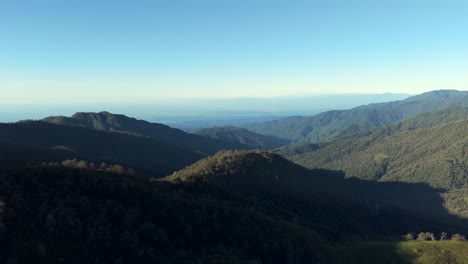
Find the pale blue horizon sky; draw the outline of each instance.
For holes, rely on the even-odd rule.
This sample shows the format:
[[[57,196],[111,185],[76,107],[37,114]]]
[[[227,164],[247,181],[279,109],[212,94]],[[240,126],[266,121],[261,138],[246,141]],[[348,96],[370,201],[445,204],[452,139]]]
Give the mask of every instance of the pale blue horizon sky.
[[[414,94],[437,89],[468,90],[468,15],[468,1],[374,0],[285,1],[273,0],[152,0],[126,1],[112,0],[0,0],[0,102],[126,101],[130,102],[168,100],[178,98],[219,98],[287,96],[304,94],[343,93],[409,93]]]

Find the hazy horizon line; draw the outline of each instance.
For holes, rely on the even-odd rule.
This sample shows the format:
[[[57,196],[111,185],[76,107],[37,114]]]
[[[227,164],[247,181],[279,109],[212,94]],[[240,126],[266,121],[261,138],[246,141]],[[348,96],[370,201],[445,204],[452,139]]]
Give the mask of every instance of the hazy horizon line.
[[[311,93],[295,94],[283,95],[263,96],[259,96],[215,97],[206,98],[194,97],[175,97],[159,98],[140,100],[119,100],[121,99],[113,100],[107,100],[97,99],[93,100],[87,99],[75,99],[71,100],[63,99],[50,100],[50,101],[30,99],[31,100],[4,100],[0,99],[0,104],[33,104],[37,105],[46,104],[62,105],[77,104],[98,104],[102,103],[111,104],[143,104],[164,103],[185,102],[189,101],[196,102],[201,102],[223,100],[264,100],[287,99],[297,99],[309,97],[328,97],[351,96],[364,96],[393,95],[412,96],[418,94],[412,93],[390,92],[379,92],[375,93],[359,92],[340,93],[327,92],[323,93]],[[450,89],[439,89],[442,90],[452,90]],[[457,90],[461,92],[465,90]],[[436,91],[435,89],[430,91]]]

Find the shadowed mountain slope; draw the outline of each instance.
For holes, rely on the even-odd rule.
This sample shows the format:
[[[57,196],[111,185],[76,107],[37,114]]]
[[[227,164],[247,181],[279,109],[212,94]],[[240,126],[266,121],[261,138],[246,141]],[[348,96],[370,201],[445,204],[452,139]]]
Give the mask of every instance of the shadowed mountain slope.
[[[297,206],[304,205],[304,201],[308,201],[309,205],[318,210],[329,210],[337,215],[348,212],[349,221],[369,221],[373,217],[357,220],[359,216],[348,210],[355,210],[368,215],[379,215],[380,206],[389,214],[370,225],[376,227],[380,220],[391,226],[390,220],[411,225],[414,212],[427,217],[446,217],[447,213],[440,195],[443,190],[435,189],[425,184],[389,183],[383,183],[359,180],[355,178],[345,180],[343,172],[315,169],[309,170],[278,155],[270,152],[254,151],[225,151],[201,160],[196,163],[161,180],[181,184],[205,184],[236,192],[263,197],[273,197],[297,201]],[[322,218],[314,214],[320,225],[326,225],[327,215]],[[353,227],[348,225],[349,230],[355,230],[363,226],[357,225]],[[404,214],[407,219],[401,218]],[[394,214],[395,209],[399,214]]]
[[[207,128],[196,131],[195,134],[205,137],[215,139],[221,140],[227,142],[231,142],[244,145],[250,149],[273,149],[284,146],[289,144],[291,142],[288,140],[282,139],[272,136],[267,136],[255,133],[246,129],[229,126],[225,127],[219,127]]]
[[[225,151],[200,161],[162,180],[150,181],[138,178],[100,172],[43,165],[6,169],[0,167],[0,249],[0,262],[32,263],[224,263],[228,264],[251,263],[277,264],[284,263],[329,263],[326,252],[331,252],[333,244],[339,241],[360,238],[382,238],[395,237],[408,232],[433,231],[464,232],[466,225],[459,219],[450,216],[443,210],[437,190],[422,184],[368,182],[356,179],[345,180],[339,171],[309,170],[270,152],[252,151]],[[403,203],[396,200],[405,201],[406,208],[396,206]],[[432,215],[424,214],[422,209],[432,212]],[[68,129],[87,129],[62,126]],[[105,132],[89,130],[96,134]],[[44,127],[54,125],[41,123]],[[113,133],[109,133],[116,136],[126,136]]]
[[[181,147],[191,151],[199,153],[203,155],[209,155],[224,149],[244,149],[247,147],[242,144],[217,140],[186,133],[178,129],[175,129],[165,125],[157,123],[151,123],[146,121],[128,117],[124,115],[113,114],[106,112],[101,112],[97,113],[77,113],[70,117],[59,116],[42,119],[41,121],[60,125],[79,126],[97,130],[113,132],[138,136],[148,137],[154,140]]]
[[[88,160],[97,164],[104,162],[124,165],[130,167],[143,174],[149,174],[155,176],[161,176],[172,172],[194,162],[203,156],[176,146],[143,137],[138,137],[125,134],[94,130],[82,127],[57,125],[41,122],[30,121],[11,124],[0,124],[0,145],[3,149],[0,153],[0,160],[4,160],[24,162],[60,162],[66,159]]]

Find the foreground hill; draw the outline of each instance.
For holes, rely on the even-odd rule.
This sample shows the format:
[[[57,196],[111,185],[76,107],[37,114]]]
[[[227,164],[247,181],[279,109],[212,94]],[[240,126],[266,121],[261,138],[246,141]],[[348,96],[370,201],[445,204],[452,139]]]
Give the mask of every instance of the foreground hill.
[[[446,108],[457,107],[464,107],[468,106],[468,92],[451,90],[442,90],[438,91],[433,91],[410,97],[404,100],[366,105],[347,110],[339,111],[340,110],[329,111],[310,117],[304,117],[300,116],[283,118],[278,120],[255,124],[246,125],[245,128],[261,134],[274,136],[289,139],[293,141],[299,141],[312,143],[333,141],[334,139],[341,138],[357,133],[364,132],[415,116],[424,113]]]
[[[179,147],[147,138],[118,133],[113,133],[89,129],[82,127],[56,125],[43,122],[35,122],[31,121],[11,124],[0,124],[0,159],[1,163],[24,162],[61,162],[67,159],[87,160],[97,165],[101,163],[120,164],[134,169],[137,173],[161,176],[172,172],[194,162],[202,157],[201,155]]]
[[[428,219],[443,218],[447,216],[440,194],[440,190],[432,188],[424,184],[386,183],[371,182],[354,179],[346,180],[341,172],[326,170],[310,170],[291,162],[276,154],[258,151],[226,151],[201,160],[194,164],[161,180],[181,184],[204,184],[247,195],[253,195],[261,197],[268,197],[282,203],[287,199],[295,205],[287,205],[304,214],[301,216],[315,226],[331,226],[326,233],[332,236],[336,232],[359,233],[360,228],[365,227],[381,231],[382,225],[389,230],[397,230],[403,222],[408,228],[416,223],[422,227],[430,223],[425,220],[412,221],[416,218],[424,216]],[[311,220],[310,210],[305,208],[314,208],[314,211],[327,212],[334,215],[332,220],[329,214],[314,214]],[[346,222],[334,222],[346,218]],[[365,224],[350,224],[360,222]],[[386,212],[383,216],[382,211]]]
[[[306,169],[273,153],[257,151],[226,151],[202,160],[161,180],[150,181],[138,178],[100,172],[47,165],[10,168],[0,168],[0,262],[7,263],[242,263],[288,264],[329,263],[332,256],[342,256],[332,248],[337,241],[370,237],[374,239],[394,238],[411,231],[454,232],[466,231],[466,223],[448,215],[435,218],[381,202],[384,197],[398,197],[420,207],[433,202],[431,211],[437,211],[441,200],[431,187],[415,184],[392,184],[343,179],[339,172]]]
[[[151,183],[134,178],[109,174],[56,168],[29,168],[0,171],[1,190],[0,205],[0,262],[6,263],[232,263],[316,263],[323,255],[325,245],[317,234],[307,227],[285,220],[271,208],[271,214],[255,208],[255,198],[246,199],[205,186],[189,187],[161,183]]]
[[[163,179],[166,181],[173,182],[202,182],[231,189],[233,188],[248,191],[283,192],[287,192],[290,194],[296,194],[315,187],[313,177],[317,178],[317,173],[312,177],[312,172],[277,155],[269,152],[257,151],[225,151],[220,152],[215,155],[201,160],[192,165],[169,176]]]
[[[282,139],[272,136],[267,136],[255,133],[246,129],[229,126],[225,127],[219,127],[207,128],[196,131],[195,134],[205,137],[215,139],[221,140],[227,142],[231,142],[241,144],[246,146],[246,148],[253,149],[273,149],[284,146],[289,144],[291,142],[288,140]]]
[[[58,116],[45,118],[40,121],[60,125],[79,126],[102,131],[106,131],[138,136],[148,137],[160,142],[177,146],[204,155],[208,155],[213,154],[220,150],[227,149],[246,149],[246,145],[230,141],[230,142],[223,141],[186,133],[178,129],[175,129],[165,125],[157,123],[151,123],[146,121],[128,117],[124,115],[112,114],[107,112],[91,113],[84,113],[80,112],[75,114],[71,117]]]

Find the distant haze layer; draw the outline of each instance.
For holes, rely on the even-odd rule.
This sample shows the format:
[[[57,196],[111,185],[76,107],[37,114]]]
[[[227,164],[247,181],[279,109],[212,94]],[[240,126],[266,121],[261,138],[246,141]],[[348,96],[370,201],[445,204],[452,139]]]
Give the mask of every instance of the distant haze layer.
[[[67,102],[51,104],[31,103],[24,104],[14,103],[0,105],[0,122],[13,122],[26,119],[38,119],[52,115],[62,115],[69,116],[77,112],[92,112],[107,111],[124,114],[151,121],[172,124],[183,122],[189,122],[201,120],[247,120],[268,119],[293,115],[313,115],[331,109],[348,109],[359,105],[380,102],[401,100],[410,96],[406,94],[398,94],[387,93],[383,94],[354,94],[322,95],[295,97],[251,98],[224,99],[214,100],[186,100],[158,102],[143,102],[101,103],[97,102],[91,103],[79,103]]]

